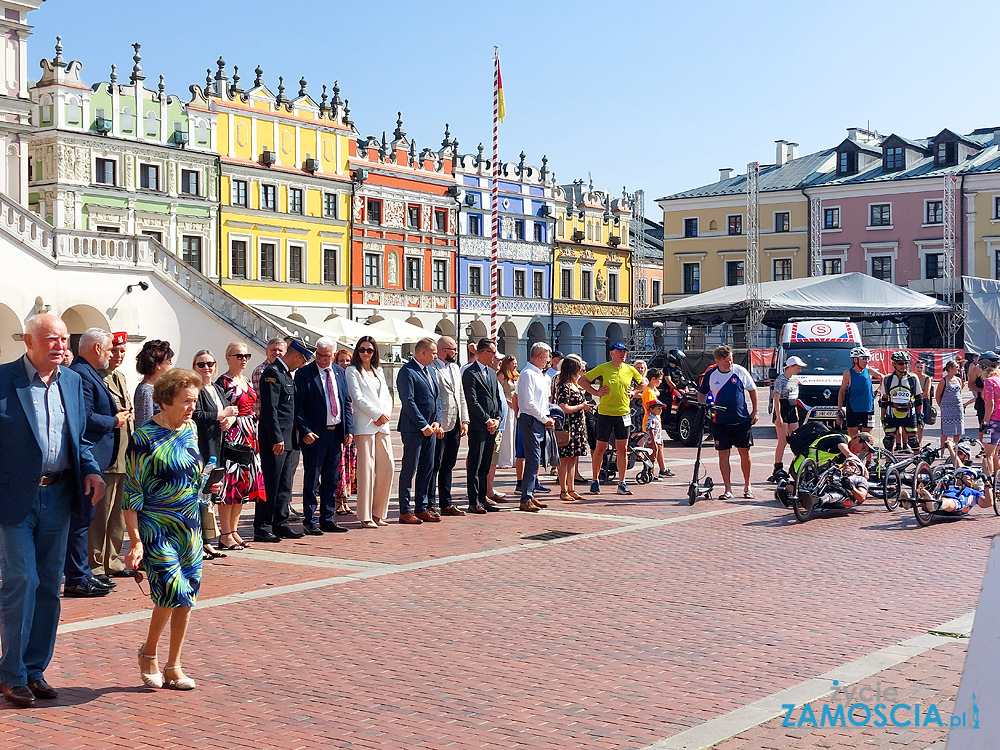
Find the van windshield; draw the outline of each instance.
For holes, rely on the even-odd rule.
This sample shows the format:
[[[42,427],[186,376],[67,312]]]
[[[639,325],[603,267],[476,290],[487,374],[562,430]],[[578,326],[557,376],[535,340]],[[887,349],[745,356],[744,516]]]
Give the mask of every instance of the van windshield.
[[[799,357],[806,363],[800,374],[805,375],[839,376],[846,370],[851,368],[852,362],[850,355],[851,349],[840,346],[832,347],[824,347],[820,345],[810,345],[807,347],[795,347],[785,351],[785,359],[793,355]]]

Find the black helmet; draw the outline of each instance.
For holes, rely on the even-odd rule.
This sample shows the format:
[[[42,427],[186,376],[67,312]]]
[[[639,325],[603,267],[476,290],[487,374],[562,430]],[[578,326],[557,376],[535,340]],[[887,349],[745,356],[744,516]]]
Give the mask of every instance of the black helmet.
[[[673,364],[680,364],[681,360],[687,356],[684,351],[675,348],[668,350],[666,357],[667,361]]]

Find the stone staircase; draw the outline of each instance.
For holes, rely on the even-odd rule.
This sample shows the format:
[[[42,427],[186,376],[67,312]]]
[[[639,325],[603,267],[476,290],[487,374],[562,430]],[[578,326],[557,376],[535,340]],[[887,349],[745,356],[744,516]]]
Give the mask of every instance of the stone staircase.
[[[221,321],[239,335],[240,339],[264,348],[269,338],[290,335],[286,329],[226,291],[216,282],[180,259],[151,237],[57,229],[0,192],[0,232],[22,248],[44,259],[54,267],[101,270],[117,270],[132,269],[153,275],[170,286],[205,312]]]

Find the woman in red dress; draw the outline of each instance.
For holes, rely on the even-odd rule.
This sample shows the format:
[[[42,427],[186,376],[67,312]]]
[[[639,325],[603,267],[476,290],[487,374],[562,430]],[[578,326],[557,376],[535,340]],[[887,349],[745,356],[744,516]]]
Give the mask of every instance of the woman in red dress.
[[[264,486],[259,453],[257,430],[258,421],[252,410],[258,397],[247,378],[243,374],[250,358],[246,344],[233,342],[228,345],[226,351],[228,370],[216,381],[222,388],[230,404],[237,407],[238,413],[234,423],[223,436],[223,444],[241,446],[247,450],[222,450],[226,471],[219,509],[220,531],[220,546],[228,550],[237,550],[251,546],[244,542],[237,529],[243,504],[265,500]]]

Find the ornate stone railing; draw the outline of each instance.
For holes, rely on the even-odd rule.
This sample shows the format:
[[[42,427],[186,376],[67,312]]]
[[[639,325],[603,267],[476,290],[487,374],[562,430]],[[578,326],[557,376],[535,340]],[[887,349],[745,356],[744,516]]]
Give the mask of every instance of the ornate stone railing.
[[[548,315],[551,311],[551,303],[547,300],[506,298],[500,297],[498,301],[498,311],[502,313],[519,313]],[[462,295],[460,303],[462,311],[490,311],[491,307],[490,298],[484,297]]]
[[[120,235],[72,230],[57,230],[4,195],[0,193],[0,232],[8,235],[15,243],[41,256],[57,267],[76,267],[90,269],[130,269],[153,274],[237,331],[247,341],[264,348],[269,338],[287,335],[285,329],[226,291],[206,275],[196,270],[177,257],[156,240],[147,236]]]
[[[551,246],[544,244],[525,241],[500,239],[498,253],[500,260],[521,261],[539,263],[551,263]],[[460,239],[460,249],[462,257],[475,258],[490,258],[492,251],[490,238],[476,236],[462,235]]]

